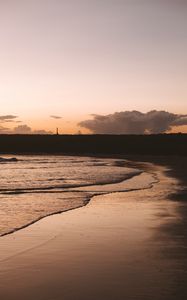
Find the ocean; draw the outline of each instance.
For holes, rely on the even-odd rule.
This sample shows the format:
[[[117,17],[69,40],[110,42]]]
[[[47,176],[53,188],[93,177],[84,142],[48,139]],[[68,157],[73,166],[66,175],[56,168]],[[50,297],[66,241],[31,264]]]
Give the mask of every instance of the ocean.
[[[10,233],[25,227],[48,215],[59,213],[84,206],[89,202],[92,197],[96,195],[117,192],[126,192],[139,189],[150,188],[156,180],[154,174],[144,172],[141,168],[129,167],[128,161],[124,159],[98,158],[92,157],[62,156],[48,156],[36,155],[30,156],[18,155],[13,157],[7,156],[0,157],[0,236]]]

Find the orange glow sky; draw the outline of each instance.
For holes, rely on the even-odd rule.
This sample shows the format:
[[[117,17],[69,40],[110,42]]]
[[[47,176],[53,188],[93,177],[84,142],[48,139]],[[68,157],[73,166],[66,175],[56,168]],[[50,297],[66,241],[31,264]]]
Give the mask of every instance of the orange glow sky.
[[[144,112],[155,109],[169,111],[173,113],[187,114],[187,90],[186,86],[187,74],[187,2],[182,0],[54,0],[0,0],[0,37],[1,41],[0,54],[0,115],[16,115],[20,121],[36,130],[41,129],[54,131],[58,125],[62,133],[75,133],[80,129],[76,124],[82,120],[90,118],[90,114],[110,114],[117,111],[132,110],[138,110]],[[16,124],[8,123],[0,125],[12,128]],[[50,118],[50,115],[62,116],[58,120]],[[187,127],[183,126],[175,131],[187,131]]]

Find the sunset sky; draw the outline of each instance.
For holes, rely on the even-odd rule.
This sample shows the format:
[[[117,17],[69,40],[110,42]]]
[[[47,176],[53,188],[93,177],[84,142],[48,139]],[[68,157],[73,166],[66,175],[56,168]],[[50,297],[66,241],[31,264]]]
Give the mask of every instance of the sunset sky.
[[[164,110],[176,114],[187,115],[187,0],[181,0],[18,0],[0,0],[0,116],[14,116],[18,118],[0,118],[0,131],[4,132],[18,126],[27,126],[35,130],[55,131],[55,127],[59,127],[62,133],[76,133],[79,129],[85,133],[88,129],[77,126],[77,123],[94,118],[91,114],[102,115],[108,115],[116,112],[136,110],[145,113],[152,110]],[[187,132],[187,127],[183,125],[179,129]]]

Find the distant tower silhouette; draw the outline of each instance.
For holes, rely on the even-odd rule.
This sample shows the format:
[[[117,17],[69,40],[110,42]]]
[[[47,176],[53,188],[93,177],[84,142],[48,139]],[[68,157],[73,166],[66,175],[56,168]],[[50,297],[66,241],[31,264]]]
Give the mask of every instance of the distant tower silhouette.
[[[56,128],[56,135],[59,135],[59,130],[60,129]]]

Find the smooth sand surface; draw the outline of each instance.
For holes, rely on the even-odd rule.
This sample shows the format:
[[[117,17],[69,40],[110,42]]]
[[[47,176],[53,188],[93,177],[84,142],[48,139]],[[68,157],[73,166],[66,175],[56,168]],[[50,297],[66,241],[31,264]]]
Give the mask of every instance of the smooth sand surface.
[[[186,250],[184,240],[173,228],[182,222],[180,213],[181,203],[169,199],[170,191],[177,192],[180,186],[176,179],[164,176],[164,167],[155,167],[154,170],[161,181],[149,189],[125,193],[121,192],[94,197],[87,206],[64,213],[48,217],[28,227],[13,234],[0,238],[0,300],[14,299],[43,300],[89,299],[100,300],[111,299],[144,300],[153,299],[161,300],[186,299],[187,291],[186,285],[187,267]]]

